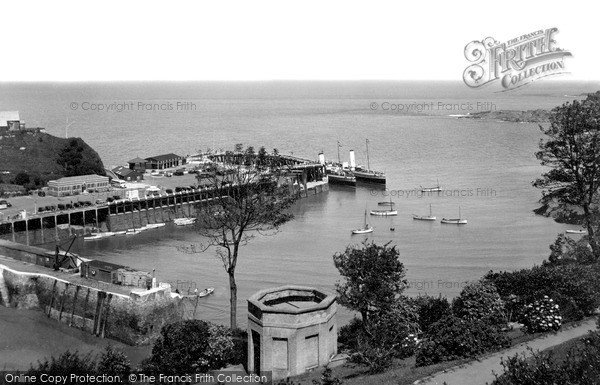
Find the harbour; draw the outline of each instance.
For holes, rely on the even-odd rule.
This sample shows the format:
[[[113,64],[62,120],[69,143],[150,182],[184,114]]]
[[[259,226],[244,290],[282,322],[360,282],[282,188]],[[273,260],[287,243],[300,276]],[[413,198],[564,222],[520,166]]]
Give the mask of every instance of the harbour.
[[[344,96],[361,90],[376,91],[380,98],[390,97],[387,86],[355,83],[341,87],[341,96],[324,100],[306,98],[304,94],[323,95],[340,86],[315,85],[307,91],[291,90],[289,100],[245,98],[234,85],[219,88],[179,86],[177,95],[195,100],[204,115],[191,112],[166,112],[150,115],[137,111],[98,115],[78,111],[72,115],[79,122],[70,128],[70,134],[81,136],[95,148],[108,165],[116,165],[128,158],[122,154],[191,153],[201,147],[232,148],[234,141],[263,146],[312,160],[322,150],[328,160],[335,158],[337,141],[345,137],[344,145],[356,150],[357,163],[366,164],[365,136],[370,137],[370,167],[386,172],[386,185],[357,184],[355,189],[329,184],[327,194],[309,194],[292,208],[295,218],[274,237],[259,238],[243,248],[238,269],[240,301],[260,289],[310,279],[314,285],[331,292],[338,275],[330,260],[333,254],[365,239],[397,243],[411,281],[440,281],[450,283],[420,290],[415,285],[407,290],[410,295],[425,294],[455,296],[464,282],[476,279],[489,270],[509,270],[541,263],[548,253],[548,246],[565,226],[531,213],[538,206],[539,192],[529,184],[542,170],[532,154],[540,136],[536,124],[526,124],[456,119],[447,111],[439,114],[403,115],[368,111],[368,98],[351,99]],[[177,227],[168,221],[175,218],[173,202],[169,208],[157,199],[145,209],[131,212],[128,204],[111,206],[109,217],[130,222],[117,227],[140,226],[148,222],[167,222],[166,226],[131,237],[111,237],[90,242],[76,241],[74,251],[86,257],[157,272],[175,287],[180,283],[200,288],[215,287],[214,294],[205,298],[199,310],[201,318],[225,324],[228,311],[227,278],[220,261],[211,251],[195,254],[179,253],[178,246],[203,243],[191,227]],[[548,108],[560,103],[565,92],[542,91],[538,97],[490,95],[499,108]],[[66,88],[53,101],[29,99],[18,101],[24,110],[32,103],[44,104],[43,114],[31,113],[33,122],[47,122],[48,131],[60,135],[65,120],[52,108],[69,99],[72,91]],[[393,197],[398,215],[369,219],[374,229],[372,235],[351,237],[350,230],[362,223],[366,204],[369,210],[378,209],[377,202],[389,200],[389,194]],[[431,98],[457,102],[452,85],[441,85],[436,89],[412,87],[410,91],[393,91],[396,100],[415,100]],[[469,221],[467,226],[441,226],[439,221],[414,221],[411,213],[425,213],[431,203],[438,218],[457,216],[458,206]],[[172,90],[151,83],[143,91],[144,97],[167,97]],[[52,248],[56,229],[52,229],[41,238],[33,236],[29,243]],[[444,193],[406,194],[434,184],[439,178]],[[277,85],[265,85],[251,92],[267,96]],[[185,204],[176,208],[178,215],[190,215],[190,206]],[[116,130],[116,122],[127,120],[128,131]],[[486,191],[494,190],[496,194],[461,194],[479,189]],[[147,131],[152,140],[141,140],[135,132]],[[109,87],[97,92],[112,95],[116,90]],[[255,111],[271,111],[266,115],[252,118]],[[354,315],[341,311],[342,323]],[[377,129],[367,135],[362,131],[369,126]],[[204,98],[215,91],[220,98]],[[239,108],[234,111],[227,109],[232,102]],[[242,309],[239,319],[242,324],[246,318]],[[186,138],[199,138],[192,146]],[[461,148],[464,156],[457,156],[455,148]],[[434,148],[434,156],[422,156]],[[160,129],[169,120],[169,130]]]

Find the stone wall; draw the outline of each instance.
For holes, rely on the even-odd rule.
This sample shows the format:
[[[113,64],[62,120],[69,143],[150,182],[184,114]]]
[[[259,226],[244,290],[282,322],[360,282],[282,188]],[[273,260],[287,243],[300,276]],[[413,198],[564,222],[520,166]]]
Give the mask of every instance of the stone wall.
[[[44,312],[48,317],[103,338],[110,338],[132,345],[146,344],[159,335],[160,329],[166,324],[180,320],[183,315],[181,301],[165,295],[157,295],[154,289],[151,298],[139,294],[133,298],[123,294],[113,293],[59,279],[49,275],[16,271],[0,264],[0,305],[22,309],[36,309]]]

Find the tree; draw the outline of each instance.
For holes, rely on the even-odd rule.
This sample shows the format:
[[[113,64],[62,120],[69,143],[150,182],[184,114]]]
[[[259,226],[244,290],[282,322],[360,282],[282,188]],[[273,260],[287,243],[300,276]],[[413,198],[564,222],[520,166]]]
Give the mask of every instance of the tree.
[[[95,153],[79,138],[71,138],[68,143],[59,153],[56,162],[64,168],[65,172],[65,176],[74,176],[92,174],[104,175],[105,173],[104,168],[102,163]]]
[[[378,245],[373,242],[369,243],[365,240],[360,246],[348,246],[344,252],[335,254],[333,258],[335,266],[345,279],[343,283],[338,281],[335,285],[338,296],[338,300],[341,305],[353,310],[360,312],[364,328],[368,330],[369,318],[370,314],[376,311],[384,311],[391,308],[407,286],[404,266],[399,260],[399,253],[395,246],[389,247],[391,241],[382,246]]]
[[[268,159],[267,152],[264,146],[261,146],[258,151],[256,163],[258,168],[263,168],[267,166],[268,164]]]
[[[544,200],[555,199],[562,205],[574,205],[582,208],[590,245],[597,260],[600,256],[600,249],[596,238],[594,204],[597,203],[597,193],[600,186],[600,100],[589,96],[586,100],[569,102],[553,109],[550,116],[550,124],[549,128],[539,127],[547,138],[540,140],[539,149],[535,157],[540,160],[542,165],[550,167],[549,171],[533,182],[534,187],[549,189],[544,194]]]
[[[30,183],[30,176],[27,172],[21,171],[15,175],[14,182],[14,184],[24,186]]]
[[[229,278],[230,294],[230,324],[232,329],[236,329],[237,305],[237,287],[235,276],[240,247],[245,245],[257,235],[275,235],[282,225],[293,219],[293,215],[286,211],[295,201],[298,196],[290,191],[290,183],[286,179],[284,169],[271,170],[267,173],[253,167],[246,167],[239,165],[221,176],[213,173],[202,181],[212,190],[213,198],[210,205],[200,208],[201,214],[198,218],[198,233],[208,239],[207,243],[201,246],[202,251],[214,246]],[[194,246],[191,252],[196,252]]]

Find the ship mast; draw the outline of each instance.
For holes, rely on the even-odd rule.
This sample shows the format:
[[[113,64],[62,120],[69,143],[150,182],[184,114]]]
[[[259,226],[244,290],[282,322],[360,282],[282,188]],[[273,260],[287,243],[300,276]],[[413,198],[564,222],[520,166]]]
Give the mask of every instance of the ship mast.
[[[340,155],[339,149],[341,146],[340,142],[338,140],[337,142],[337,148],[338,160],[338,164],[341,164]]]
[[[370,170],[370,165],[369,154],[369,150],[368,143],[369,145],[369,140],[367,137],[366,142],[367,159],[367,170]]]

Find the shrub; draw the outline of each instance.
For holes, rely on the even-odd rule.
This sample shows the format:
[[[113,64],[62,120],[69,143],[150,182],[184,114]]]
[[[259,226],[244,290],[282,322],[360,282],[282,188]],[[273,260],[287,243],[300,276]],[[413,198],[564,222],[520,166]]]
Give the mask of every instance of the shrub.
[[[413,299],[412,300],[416,307],[419,318],[419,326],[422,332],[427,332],[430,326],[444,317],[451,314],[450,304],[446,298],[429,296],[425,295],[426,296],[419,296]]]
[[[313,385],[342,385],[343,383],[344,382],[337,378],[332,375],[332,371],[329,367],[325,367],[325,369],[323,370],[321,378],[318,380],[312,380]]]
[[[202,357],[208,345],[210,334],[208,323],[198,320],[186,320],[169,324],[163,327],[160,336],[153,346],[151,355],[142,365],[144,370],[153,373],[175,374],[192,372],[196,371],[198,359]]]
[[[98,363],[98,372],[107,375],[118,375],[122,380],[127,380],[132,370],[131,363],[124,353],[113,349],[112,346],[108,345],[100,356]]]
[[[454,299],[452,305],[452,312],[458,317],[470,321],[481,320],[492,325],[501,325],[507,322],[504,303],[500,297],[495,286],[491,281],[481,280],[477,282],[468,284],[464,287],[459,296]]]
[[[599,383],[600,375],[600,336],[599,332],[593,332],[583,339],[580,344],[570,349],[563,360],[556,359],[552,351],[534,353],[532,357],[528,357],[524,354],[511,357],[502,360],[504,374],[494,374],[496,378],[492,385],[511,385],[518,384],[539,385],[572,384],[590,385]]]
[[[539,266],[512,272],[488,273],[484,278],[493,282],[497,289],[502,299],[504,299],[511,312],[517,314],[522,310],[523,306],[541,299],[546,295],[552,298],[559,305],[564,322],[579,320],[585,315],[591,315],[600,304],[600,285],[596,285],[600,280],[600,268],[599,264],[587,266],[571,264],[562,266]],[[515,297],[515,301],[508,301],[511,296]]]
[[[36,368],[32,365],[27,374],[30,375],[40,375],[44,373],[51,375],[67,375],[71,374],[82,375],[93,373],[95,373],[97,363],[91,352],[81,356],[78,351],[72,352],[68,350],[62,353],[57,357],[52,356],[50,360],[38,361]]]
[[[508,337],[500,331],[498,327],[478,319],[468,320],[451,315],[431,325],[424,341],[419,344],[416,354],[416,366],[425,366],[441,362],[464,358],[470,358],[490,351],[494,351],[509,346],[510,342]]]
[[[344,349],[355,351],[358,347],[358,336],[364,332],[362,321],[358,318],[354,317],[348,324],[341,327],[338,332],[338,344],[343,345]]]
[[[233,365],[237,365],[242,364],[245,368],[247,364],[248,342],[248,336],[247,331],[243,329],[238,328],[233,330],[232,331],[233,347],[228,363]]]
[[[526,333],[532,333],[545,332],[553,330],[558,330],[561,326],[562,322],[562,318],[559,314],[559,305],[555,304],[554,301],[545,295],[543,299],[532,304],[526,306],[522,322],[524,325],[523,331]]]
[[[391,366],[394,358],[404,358],[413,355],[418,342],[417,336],[419,332],[416,310],[408,300],[398,300],[390,309],[371,314],[371,319],[368,326],[361,330],[357,335],[357,345],[356,350],[351,356],[351,362],[368,366],[370,374],[382,372]]]
[[[222,368],[233,362],[236,349],[234,341],[234,332],[226,327],[199,320],[186,320],[172,323],[167,325],[161,330],[161,334],[154,345],[152,351],[151,356],[142,363],[142,370],[153,373],[177,374],[194,372],[203,373],[213,370]]]
[[[208,330],[209,331],[208,344],[205,350],[197,361],[197,370],[203,373],[215,369],[223,368],[229,363],[234,347],[233,337],[231,329],[221,325],[209,323]]]

